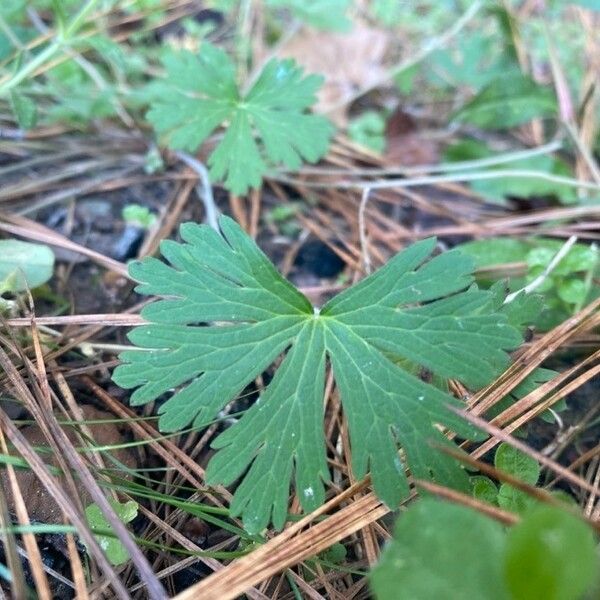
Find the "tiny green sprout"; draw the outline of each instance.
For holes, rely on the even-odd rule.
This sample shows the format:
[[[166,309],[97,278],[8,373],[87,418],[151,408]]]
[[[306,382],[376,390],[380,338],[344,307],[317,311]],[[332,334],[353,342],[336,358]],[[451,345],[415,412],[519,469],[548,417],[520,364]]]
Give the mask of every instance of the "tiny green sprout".
[[[87,521],[98,543],[105,553],[110,562],[114,565],[121,565],[129,559],[129,554],[119,539],[114,535],[106,535],[106,533],[112,533],[112,527],[105,517],[97,504],[94,503],[86,507],[85,512]],[[138,515],[138,504],[134,501],[129,501],[122,503],[109,499],[110,504],[121,521],[126,524],[132,521]]]
[[[129,204],[124,207],[122,211],[122,217],[126,224],[134,226],[143,229],[149,229],[156,223],[157,219],[156,215],[147,208],[138,204]]]
[[[375,111],[367,111],[351,121],[348,127],[348,136],[355,142],[377,153],[382,153],[385,149],[386,144],[385,135],[385,119],[381,114]]]

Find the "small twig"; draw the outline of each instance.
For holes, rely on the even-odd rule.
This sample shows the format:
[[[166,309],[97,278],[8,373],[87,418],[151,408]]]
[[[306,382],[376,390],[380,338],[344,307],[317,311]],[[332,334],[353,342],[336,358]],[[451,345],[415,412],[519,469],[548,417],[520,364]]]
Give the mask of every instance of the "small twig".
[[[300,185],[311,189],[334,188],[340,190],[358,189],[362,190],[367,187],[373,190],[416,187],[417,186],[434,185],[442,183],[465,182],[512,178],[523,178],[546,181],[557,184],[578,188],[588,189],[596,191],[600,190],[600,185],[592,182],[582,181],[573,178],[550,174],[540,171],[514,169],[496,169],[487,171],[425,176],[408,179],[396,179],[360,180],[342,180],[329,182],[305,181],[276,174],[271,177],[273,180],[293,185]]]
[[[132,327],[149,323],[138,314],[116,313],[109,313],[107,314],[67,315],[61,315],[46,317],[34,317],[33,321],[38,326],[58,325],[62,326],[75,325],[101,325],[107,327]],[[17,318],[8,319],[4,322],[11,327],[30,327],[32,322],[31,317],[19,317]]]
[[[361,255],[365,271],[367,275],[371,273],[372,267],[370,256],[366,231],[365,214],[366,207],[368,202],[371,190],[370,188],[366,187],[363,191],[358,214]]]
[[[382,168],[354,168],[349,172],[347,167],[343,168],[331,168],[304,166],[296,170],[284,168],[279,168],[274,172],[278,174],[293,173],[304,175],[337,176],[341,175],[364,176],[409,176],[424,175],[434,173],[448,173],[480,169],[484,167],[490,167],[549,154],[562,149],[565,144],[558,138],[547,144],[529,149],[507,152],[484,158],[446,163],[439,163],[421,164],[408,167],[397,166]]]
[[[38,228],[31,228],[26,225],[29,220],[21,219],[17,216],[13,215],[2,215],[0,222],[0,231],[4,231],[23,238],[43,243],[72,251],[87,257],[93,261],[118,274],[127,277],[128,275],[128,269],[126,265],[76,243],[46,227],[42,226]],[[22,223],[19,225],[14,225],[9,222],[5,222],[12,217],[12,223]]]
[[[571,236],[563,245],[552,259],[543,272],[535,279],[527,285],[520,289],[508,295],[503,304],[507,304],[513,301],[516,297],[522,293],[529,294],[542,285],[546,279],[568,253],[571,248],[577,241],[577,236]]]
[[[196,191],[204,206],[205,210],[205,219],[207,224],[217,231],[219,231],[218,221],[219,211],[215,204],[212,191],[212,187],[207,169],[200,161],[185,152],[177,151],[175,154],[178,158],[197,173],[202,183],[196,187]]]
[[[564,122],[563,124],[571,137],[587,166],[590,173],[596,183],[600,184],[600,169],[593,155],[593,154],[583,141],[579,132],[573,123],[569,122]]]
[[[65,585],[74,590],[74,583],[62,575],[57,571],[53,569],[44,563],[42,563],[42,567],[45,572]],[[19,546],[16,547],[18,553],[25,559],[30,562],[31,560],[27,551]]]

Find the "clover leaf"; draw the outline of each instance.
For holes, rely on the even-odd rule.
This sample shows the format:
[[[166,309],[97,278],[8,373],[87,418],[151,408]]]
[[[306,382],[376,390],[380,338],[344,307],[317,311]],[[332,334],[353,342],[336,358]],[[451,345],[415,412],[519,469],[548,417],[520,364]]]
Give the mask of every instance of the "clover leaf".
[[[472,260],[454,250],[427,260],[436,246],[433,238],[411,245],[370,276],[317,309],[280,274],[252,240],[229,217],[220,218],[222,235],[206,226],[184,223],[180,231],[184,244],[164,240],[160,250],[170,265],[154,257],[130,264],[130,275],[139,282],[138,292],[163,298],[144,307],[141,315],[151,323],[137,327],[128,336],[141,349],[123,352],[113,380],[123,388],[137,388],[130,401],[138,406],[168,393],[172,395],[160,408],[159,429],[169,431],[208,424],[220,410],[282,355],[283,359],[257,401],[212,443],[217,452],[207,468],[207,483],[229,485],[241,478],[230,508],[233,514],[242,514],[248,531],[258,532],[272,520],[278,529],[285,523],[291,480],[295,473],[295,490],[305,511],[316,509],[325,499],[324,483],[329,477],[323,427],[326,365],[331,366],[348,425],[354,477],[361,478],[370,470],[375,491],[387,505],[394,506],[409,493],[404,467],[408,464],[413,476],[468,487],[467,477],[453,459],[431,447],[428,442],[449,443],[436,424],[442,424],[463,436],[475,435],[471,427],[448,407],[460,405],[454,398],[397,365],[402,360],[420,364],[438,376],[458,379],[473,389],[488,384],[509,363],[505,350],[517,347],[522,338],[503,308],[498,286],[486,292],[471,285]]]
[[[226,187],[236,194],[243,194],[251,187],[258,187],[263,176],[269,167],[282,164],[291,169],[297,169],[304,161],[315,162],[326,153],[333,128],[326,118],[306,113],[316,99],[315,95],[322,82],[322,77],[315,75],[304,76],[302,69],[291,59],[283,60],[271,59],[262,70],[257,80],[247,93],[242,93],[237,84],[234,64],[224,51],[205,42],[197,54],[188,51],[168,52],[162,57],[167,76],[164,81],[154,83],[152,89],[153,100],[147,117],[157,132],[163,136],[170,148],[194,152],[220,126],[227,122],[225,134],[208,159],[211,176],[217,181],[224,180]]]

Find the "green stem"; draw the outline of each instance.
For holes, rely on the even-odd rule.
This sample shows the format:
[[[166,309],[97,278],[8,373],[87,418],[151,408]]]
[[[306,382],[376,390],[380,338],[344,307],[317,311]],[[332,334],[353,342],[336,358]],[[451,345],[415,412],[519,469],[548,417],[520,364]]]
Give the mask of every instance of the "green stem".
[[[442,183],[467,182],[485,180],[523,178],[546,181],[575,188],[587,189],[596,191],[600,191],[600,184],[547,173],[539,171],[515,169],[496,169],[485,171],[450,173],[446,174],[397,179],[357,180],[343,180],[327,182],[302,181],[302,185],[308,188],[316,189],[329,188],[361,190],[367,188],[374,190],[399,188],[408,188],[417,186],[434,185]],[[295,178],[279,174],[274,174],[270,177],[277,181],[293,184],[299,184]]]
[[[7,81],[0,85],[0,97],[4,95],[18,85],[35,71],[43,64],[51,59],[60,48],[62,43],[55,41],[47,47],[41,52],[28,62]]]
[[[66,45],[70,42],[73,36],[84,23],[86,18],[98,2],[98,0],[90,0],[76,15],[65,29],[63,33],[57,35],[56,39],[15,73],[12,77],[0,85],[0,97],[4,96],[47,62]]]
[[[12,45],[19,50],[23,50],[24,49],[23,45],[17,36],[9,25],[0,14],[0,28],[4,33],[9,40]]]
[[[87,4],[83,7],[70,23],[65,30],[64,35],[64,40],[68,41],[71,36],[75,34],[78,29],[83,25],[86,19],[89,14],[93,9],[98,2],[98,0],[89,0]]]
[[[593,263],[588,271],[586,272],[584,280],[584,292],[579,302],[575,306],[573,310],[573,314],[578,313],[584,306],[589,296],[594,283],[594,276],[598,262],[598,248],[596,244],[592,243],[590,248],[593,253],[594,257]]]

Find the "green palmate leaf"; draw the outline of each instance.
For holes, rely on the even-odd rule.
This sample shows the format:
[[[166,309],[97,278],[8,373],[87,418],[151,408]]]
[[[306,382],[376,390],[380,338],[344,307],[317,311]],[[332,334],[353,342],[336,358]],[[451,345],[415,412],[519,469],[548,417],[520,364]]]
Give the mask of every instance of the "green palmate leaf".
[[[503,442],[497,449],[494,462],[496,468],[512,475],[524,482],[534,486],[537,482],[540,474],[540,469],[539,465],[535,459]]]
[[[479,500],[493,505],[497,504],[498,489],[495,483],[487,477],[483,476],[471,476],[472,491],[472,495]]]
[[[224,137],[210,156],[208,162],[214,180],[224,180],[227,187],[236,194],[245,193],[249,187],[257,187],[268,167],[282,164],[292,169],[298,168],[303,160],[315,163],[327,150],[333,128],[326,119],[306,112],[315,101],[315,95],[322,82],[322,78],[314,75],[304,76],[303,71],[291,60],[272,60],[266,65],[255,83],[245,95],[241,93],[236,82],[234,65],[225,52],[205,42],[198,54],[184,51],[168,53],[162,58],[168,77],[151,89],[154,98],[147,116],[156,130],[172,148],[193,151],[219,126],[228,123]]]
[[[536,460],[531,457],[507,444],[501,444],[496,451],[494,462],[496,468],[512,475],[527,484],[534,485],[537,483],[540,473],[540,467]],[[500,507],[513,512],[522,513],[535,503],[535,499],[526,493],[506,483],[501,483],[496,500]]]
[[[407,360],[427,368],[437,376],[458,379],[473,388],[481,388],[508,365],[505,349],[516,348],[522,339],[502,307],[502,297],[497,288],[487,292],[471,286],[471,259],[453,251],[429,259],[436,242],[430,238],[408,248],[375,273],[327,303],[320,311],[280,275],[254,242],[228,217],[220,220],[223,237],[208,227],[189,223],[180,227],[184,245],[165,240],[160,249],[171,266],[152,257],[130,265],[131,276],[139,282],[138,292],[164,298],[145,307],[141,315],[152,323],[132,330],[130,340],[146,350],[123,352],[123,364],[115,370],[114,379],[121,387],[138,388],[131,396],[131,404],[143,404],[174,390],[173,394],[160,408],[160,428],[166,432],[205,424],[282,354],[286,355],[262,395],[237,423],[225,430],[212,445],[218,450],[207,469],[207,482],[229,485],[242,476],[231,507],[234,514],[243,514],[245,525],[256,532],[273,520],[278,528],[285,522],[290,483],[295,470],[295,486],[304,510],[316,509],[324,500],[324,482],[328,477],[323,429],[325,374],[327,358],[331,364],[350,432],[353,474],[360,479],[370,470],[375,490],[386,503],[393,506],[409,492],[397,445],[401,446],[414,476],[467,487],[467,477],[452,459],[430,447],[427,441],[448,442],[434,424],[442,423],[465,437],[475,432],[448,407],[458,403],[452,397],[399,367],[394,360]]]

